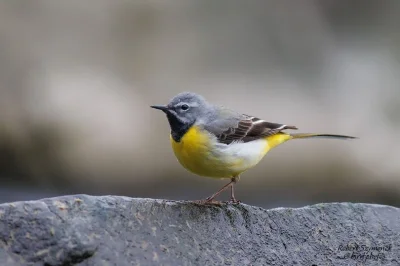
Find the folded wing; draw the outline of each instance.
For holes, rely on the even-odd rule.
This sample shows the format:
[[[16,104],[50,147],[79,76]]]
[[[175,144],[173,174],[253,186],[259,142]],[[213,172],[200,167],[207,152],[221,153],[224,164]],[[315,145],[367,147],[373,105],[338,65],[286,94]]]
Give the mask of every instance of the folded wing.
[[[229,116],[225,116],[216,117],[209,125],[206,129],[215,135],[220,143],[229,144],[233,142],[247,142],[251,141],[276,134],[286,129],[292,129],[296,130],[298,128],[294,126],[289,126],[284,124],[274,123],[268,122],[252,116],[246,115],[240,115],[236,114],[236,117],[233,113]],[[233,120],[233,115],[235,118]]]

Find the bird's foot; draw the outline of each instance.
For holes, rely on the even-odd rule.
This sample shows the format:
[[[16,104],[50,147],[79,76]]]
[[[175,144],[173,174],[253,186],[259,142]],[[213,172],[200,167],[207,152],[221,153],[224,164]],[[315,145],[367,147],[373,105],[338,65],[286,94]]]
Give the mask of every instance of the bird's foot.
[[[208,198],[201,200],[195,200],[192,202],[200,205],[222,205],[223,203],[223,202],[215,200],[213,199],[215,198],[208,197]]]
[[[237,198],[231,198],[230,200],[225,203],[230,204],[236,204],[234,205],[239,204],[241,203],[241,201],[236,199]]]

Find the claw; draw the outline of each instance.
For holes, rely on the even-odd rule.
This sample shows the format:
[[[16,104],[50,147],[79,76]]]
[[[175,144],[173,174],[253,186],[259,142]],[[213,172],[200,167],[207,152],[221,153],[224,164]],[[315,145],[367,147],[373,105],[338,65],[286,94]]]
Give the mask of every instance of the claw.
[[[210,196],[211,197],[207,197],[205,200],[206,202],[210,202],[213,201],[214,197]]]
[[[222,205],[223,203],[224,202],[214,200],[212,199],[206,198],[208,199],[198,200],[193,201],[193,203],[201,205]]]
[[[228,201],[226,202],[229,204],[236,204],[234,205],[239,204],[241,203],[241,201],[234,198],[232,198]]]

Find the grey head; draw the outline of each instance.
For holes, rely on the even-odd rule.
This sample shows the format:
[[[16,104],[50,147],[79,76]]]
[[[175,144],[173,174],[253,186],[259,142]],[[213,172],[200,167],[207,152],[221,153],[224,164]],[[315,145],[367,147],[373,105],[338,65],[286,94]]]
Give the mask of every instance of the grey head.
[[[171,128],[171,134],[174,140],[178,142],[180,141],[184,134],[188,131],[190,127],[196,123],[204,123],[207,119],[211,118],[214,111],[215,107],[210,104],[200,95],[190,92],[183,92],[173,97],[167,105],[156,105],[151,107],[162,111],[166,114]]]

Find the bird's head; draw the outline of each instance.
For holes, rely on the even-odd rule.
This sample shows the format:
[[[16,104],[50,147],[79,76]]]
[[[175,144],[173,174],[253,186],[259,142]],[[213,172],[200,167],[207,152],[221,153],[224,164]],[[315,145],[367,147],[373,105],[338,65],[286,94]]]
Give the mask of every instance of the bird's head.
[[[209,112],[212,108],[208,102],[201,96],[197,94],[190,92],[184,92],[177,95],[173,98],[170,101],[167,105],[154,105],[150,107],[163,111],[166,115],[168,119],[172,132],[186,132],[195,122],[206,118],[207,112]]]

